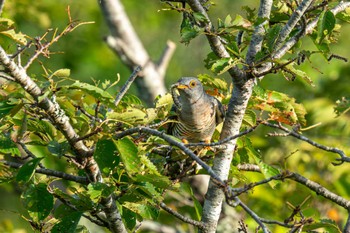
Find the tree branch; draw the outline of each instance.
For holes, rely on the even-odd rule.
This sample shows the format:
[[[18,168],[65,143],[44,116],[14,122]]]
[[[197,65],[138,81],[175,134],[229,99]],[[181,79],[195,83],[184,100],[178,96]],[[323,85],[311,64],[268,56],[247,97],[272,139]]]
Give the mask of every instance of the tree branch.
[[[296,10],[293,13],[289,19],[287,23],[280,32],[274,47],[274,50],[277,51],[281,46],[281,45],[287,38],[296,25],[297,25],[301,18],[309,7],[313,1],[314,0],[303,0]]]
[[[350,157],[345,156],[345,152],[337,148],[325,146],[321,144],[317,143],[302,135],[293,130],[289,130],[289,129],[285,127],[280,124],[274,124],[266,122],[261,123],[263,124],[270,127],[279,129],[287,133],[286,136],[291,136],[308,143],[311,145],[323,150],[330,152],[339,154],[341,158],[338,159],[336,159],[341,161],[341,163],[344,162],[350,162]],[[335,165],[339,165],[341,164],[337,164],[333,163]]]
[[[89,182],[88,178],[86,177],[80,176],[76,176],[72,175],[62,172],[54,170],[52,170],[44,168],[38,168],[34,170],[37,173],[42,174],[53,177],[61,178],[65,180],[72,181],[83,184],[88,184]],[[4,160],[0,160],[0,162],[12,168],[20,169],[19,168],[24,164],[8,161]]]
[[[115,106],[118,106],[119,103],[130,87],[131,85],[138,76],[139,73],[142,69],[143,68],[139,66],[137,67],[136,67],[126,82],[121,89],[116,97],[114,102]]]
[[[188,223],[199,228],[200,229],[204,229],[205,227],[204,223],[200,222],[194,220],[184,216],[175,211],[167,206],[164,202],[160,203],[160,207],[167,212],[172,215],[184,222],[187,223]]]
[[[166,93],[167,91],[165,87],[164,80],[165,70],[175,47],[170,47],[168,42],[167,48],[163,54],[165,56],[163,60],[162,57],[157,65],[153,62],[142,44],[133,27],[120,0],[97,0],[100,6],[111,33],[112,34],[105,39],[108,45],[121,59],[131,70],[138,66],[143,67],[143,71],[140,75],[142,78],[136,80],[136,85],[139,91],[140,96],[148,105],[152,105],[154,100],[157,95]]]
[[[271,0],[261,0],[260,2],[260,6],[258,14],[258,18],[260,19],[264,19],[264,21],[255,27],[254,32],[251,38],[250,44],[248,48],[246,59],[246,61],[249,66],[253,65],[253,63],[255,59],[256,54],[260,51],[261,51],[262,44],[265,34],[265,30],[264,26],[267,24],[270,17],[271,10],[273,1]]]

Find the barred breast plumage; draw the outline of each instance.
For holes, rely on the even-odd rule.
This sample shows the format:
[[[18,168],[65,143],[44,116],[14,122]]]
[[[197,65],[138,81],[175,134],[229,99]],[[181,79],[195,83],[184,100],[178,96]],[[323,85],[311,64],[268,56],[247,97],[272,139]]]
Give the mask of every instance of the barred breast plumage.
[[[209,95],[205,92],[202,83],[197,78],[189,77],[185,77],[178,80],[171,88],[171,92],[173,97],[174,103],[173,107],[177,115],[177,122],[173,123],[168,129],[168,133],[173,135],[185,141],[194,142],[210,142],[212,136],[214,132],[216,125],[223,121],[224,111],[221,103],[216,98]],[[178,93],[175,93],[177,89]]]

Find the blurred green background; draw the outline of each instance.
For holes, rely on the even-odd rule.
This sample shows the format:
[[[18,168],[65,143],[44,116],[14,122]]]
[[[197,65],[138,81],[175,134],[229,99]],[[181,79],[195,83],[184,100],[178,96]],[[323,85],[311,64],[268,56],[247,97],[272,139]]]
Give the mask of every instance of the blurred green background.
[[[112,53],[103,40],[109,33],[96,0],[77,1],[73,0],[39,0],[35,1],[23,0],[7,0],[2,16],[15,20],[17,30],[34,37],[42,35],[50,28],[62,30],[68,24],[67,6],[70,6],[71,15],[74,20],[96,22],[82,27],[64,37],[50,49],[54,53],[50,58],[40,58],[46,68],[52,71],[63,68],[69,68],[73,79],[81,80],[91,83],[95,80],[116,80],[119,73],[121,77],[120,87],[130,74],[128,68]],[[350,89],[350,68],[349,64],[339,60],[328,62],[320,55],[312,55],[311,60],[301,64],[301,69],[308,73],[314,82],[314,88],[300,80],[288,81],[279,74],[267,76],[260,85],[267,89],[288,93],[305,106],[308,112],[307,118],[309,126],[320,123],[321,125],[303,133],[317,142],[342,149],[350,154],[350,136],[349,115],[335,116],[333,109],[335,101],[345,96],[349,97]],[[140,38],[153,60],[158,61],[168,39],[177,43],[177,48],[167,71],[166,82],[168,86],[182,76],[195,76],[201,73],[211,73],[204,66],[203,61],[210,50],[208,43],[203,36],[195,39],[188,45],[181,44],[179,31],[182,18],[181,14],[173,11],[162,10],[167,7],[158,0],[139,1],[135,0],[123,0],[124,6]],[[288,138],[269,138],[264,136],[268,129],[261,127],[252,137],[253,144],[261,151],[265,162],[300,173],[348,199],[350,195],[350,176],[348,163],[335,168],[331,163],[338,156],[321,151],[304,143]],[[344,223],[345,212],[297,184],[289,182],[274,190],[267,186],[256,188],[252,194],[241,196],[255,211],[265,218],[276,217],[276,212],[281,211],[280,220],[287,218],[290,212],[285,203],[289,201],[295,205],[300,204],[307,196],[312,195],[305,211],[311,216],[319,216],[332,218],[340,224]],[[19,193],[15,187],[1,185],[0,190],[0,229],[12,229],[16,232],[31,232],[30,226],[15,212],[20,212]],[[228,13],[233,17],[237,14],[243,14],[242,5],[249,5],[254,8],[258,7],[258,1],[216,0],[209,13],[214,23],[220,18],[224,19]],[[338,43],[332,46],[332,51],[339,56],[350,58],[349,40],[350,36],[350,26],[342,23],[341,34]],[[41,66],[37,63],[28,72],[36,76],[43,73]],[[310,39],[302,39],[304,49],[316,49]],[[0,36],[0,43],[13,50],[17,44],[9,43]],[[246,173],[247,178],[252,181],[263,178],[259,175]],[[273,232],[284,232],[277,227]],[[255,225],[251,220],[248,224]],[[132,93],[137,89],[131,89]]]

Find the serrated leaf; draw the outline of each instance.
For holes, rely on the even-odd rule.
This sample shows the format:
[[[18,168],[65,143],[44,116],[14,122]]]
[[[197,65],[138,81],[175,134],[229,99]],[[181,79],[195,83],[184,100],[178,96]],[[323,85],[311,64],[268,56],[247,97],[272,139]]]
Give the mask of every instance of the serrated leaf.
[[[114,98],[106,91],[98,87],[87,83],[84,83],[77,81],[76,82],[70,85],[64,86],[62,87],[62,91],[67,90],[79,90],[84,92],[92,96],[97,100],[105,104],[109,107],[113,108],[114,106]]]
[[[226,81],[222,79],[218,78],[214,78],[206,74],[200,74],[199,73],[198,78],[202,83],[203,85],[208,87],[213,88],[226,92],[228,89],[228,85]]]
[[[350,23],[350,15],[348,13],[344,12],[340,12],[336,15],[336,19],[337,18],[344,21],[348,23]]]
[[[29,120],[27,120],[27,130],[31,132],[35,132],[37,134],[41,133],[40,134],[45,136],[45,138],[43,139],[51,140],[54,138],[55,138],[57,132],[55,127],[49,122],[45,120],[33,119],[32,118]]]
[[[163,198],[161,193],[158,191],[156,189],[154,185],[148,182],[139,182],[141,183],[136,183],[138,188],[142,190],[143,192],[147,194],[146,198],[154,200],[157,200],[158,202],[163,201],[164,198]]]
[[[13,29],[11,29],[4,31],[0,31],[0,34],[2,34],[21,44],[24,45],[27,43],[26,35],[21,32],[17,32]]]
[[[12,141],[10,137],[2,135],[0,135],[0,152],[6,154],[11,154],[13,156],[17,155],[18,156],[22,155],[21,154],[16,144]]]
[[[76,233],[76,230],[81,217],[83,213],[81,212],[73,212],[63,217],[60,222],[53,227],[51,231],[53,233],[64,233],[62,232],[69,233]]]
[[[34,220],[39,221],[44,220],[49,214],[53,208],[54,200],[52,194],[47,191],[47,185],[42,183],[37,184],[39,185],[29,185],[27,189],[23,192],[21,196],[21,200],[23,205],[28,211],[31,216]]]
[[[252,127],[256,125],[256,113],[254,111],[247,109],[243,118],[243,122],[244,124],[249,126]]]
[[[142,204],[129,202],[125,202],[124,204],[123,202],[123,206],[136,213],[143,217],[143,218],[148,219],[156,220],[158,218],[159,214],[159,210],[156,208],[150,205],[146,204]]]
[[[133,230],[136,225],[137,221],[137,214],[134,212],[128,209],[129,208],[122,207],[122,216],[125,221],[126,227],[131,231]]]
[[[147,124],[153,121],[157,116],[155,109],[151,108],[150,108],[143,110],[136,108],[130,107],[126,107],[123,112],[111,112],[107,113],[107,118],[117,120],[124,123],[132,125],[136,124],[138,125],[143,124]]]
[[[136,96],[128,93],[124,95],[122,99],[123,102],[130,105],[142,105],[142,101]]]
[[[137,174],[135,178],[136,181],[141,182],[147,182],[152,184],[156,187],[159,188],[164,189],[168,188],[171,184],[172,183],[169,179],[168,177],[164,176],[159,176],[151,174]]]
[[[17,182],[22,182],[26,183],[31,180],[31,179],[35,173],[35,170],[38,165],[43,158],[36,158],[29,161],[20,167],[17,174],[16,179]]]
[[[207,20],[206,16],[201,13],[197,12],[193,12],[193,16],[196,21],[199,22],[207,22]]]
[[[101,170],[104,174],[109,175],[112,170],[116,167],[118,166],[120,158],[117,155],[117,148],[113,140],[104,139],[100,139],[96,144],[96,148],[94,152],[94,157]]]
[[[115,141],[115,143],[120,154],[120,157],[123,163],[128,174],[131,175],[141,172],[140,169],[140,159],[138,155],[138,150],[136,146],[129,138],[126,137],[119,140]]]
[[[292,73],[297,77],[301,78],[305,81],[310,85],[313,87],[315,86],[313,82],[309,76],[308,77],[307,73],[301,70],[299,70],[294,67],[294,63],[292,63],[284,67],[288,70],[288,71]]]

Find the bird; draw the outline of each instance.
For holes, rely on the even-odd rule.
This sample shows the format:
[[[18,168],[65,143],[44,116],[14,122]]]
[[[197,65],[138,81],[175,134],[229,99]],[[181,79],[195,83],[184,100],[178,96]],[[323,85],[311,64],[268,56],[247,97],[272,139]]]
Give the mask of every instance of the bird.
[[[172,108],[175,112],[175,121],[168,128],[168,132],[169,134],[181,139],[184,143],[193,142],[191,143],[202,142],[209,143],[217,125],[223,122],[225,114],[223,106],[220,101],[216,98],[207,94],[200,80],[194,77],[181,77],[176,83],[171,86],[171,93],[174,103]]]

